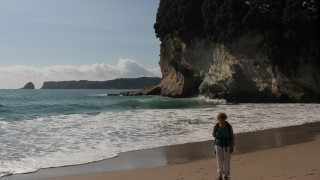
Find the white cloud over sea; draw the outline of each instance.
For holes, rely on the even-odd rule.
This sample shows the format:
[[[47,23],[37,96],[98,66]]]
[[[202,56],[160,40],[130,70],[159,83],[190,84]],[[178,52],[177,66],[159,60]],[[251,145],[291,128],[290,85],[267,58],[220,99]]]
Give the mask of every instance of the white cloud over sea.
[[[0,67],[0,89],[11,88],[20,88],[24,86],[27,82],[33,82],[37,88],[41,88],[43,82],[48,81],[58,81],[81,80],[85,80],[102,81],[120,78],[152,77],[161,77],[161,72],[159,67],[151,68],[145,67],[134,60],[130,59],[119,59],[117,63],[113,65],[103,63],[99,64],[83,65],[79,66],[63,65],[59,65],[44,67],[17,66]]]

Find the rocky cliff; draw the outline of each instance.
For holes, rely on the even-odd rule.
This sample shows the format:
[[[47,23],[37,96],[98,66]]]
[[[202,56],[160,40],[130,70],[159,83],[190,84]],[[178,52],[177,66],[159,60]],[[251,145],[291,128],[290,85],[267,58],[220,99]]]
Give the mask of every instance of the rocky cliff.
[[[178,38],[171,38],[161,43],[160,65],[163,77],[159,85],[155,87],[162,95],[174,97],[188,97],[200,94],[212,98],[223,98],[229,101],[244,102],[320,102],[320,78],[319,67],[311,64],[303,63],[298,67],[297,73],[290,75],[283,74],[277,67],[273,67],[269,59],[260,55],[257,50],[257,45],[260,41],[259,37],[254,38],[250,37],[241,37],[238,41],[228,48],[222,44],[214,43],[204,39],[195,39],[187,43]],[[308,53],[301,57],[301,62],[306,58],[312,58]]]
[[[208,38],[208,34],[200,31],[196,34],[192,31],[193,36],[188,36],[188,28],[185,28],[181,33],[179,28],[173,31],[174,27],[166,29],[171,23],[166,26],[162,23],[165,12],[174,9],[185,9],[180,6],[191,8],[183,3],[175,6],[170,6],[169,1],[162,0],[158,11],[157,22],[155,25],[156,32],[161,41],[160,60],[160,65],[163,77],[159,85],[148,90],[152,93],[159,93],[166,96],[179,97],[188,97],[200,94],[212,98],[223,98],[235,102],[320,102],[320,74],[319,51],[316,44],[319,40],[319,33],[317,30],[315,35],[304,37],[310,43],[304,46],[295,44],[292,48],[290,42],[284,37],[277,42],[266,42],[269,32],[257,33],[249,33],[243,32],[236,35],[224,35],[220,32],[221,37],[217,36],[219,40],[215,40]],[[196,12],[195,16],[202,16],[207,7],[197,1],[198,5],[201,6],[201,12]],[[285,47],[276,46],[281,41],[289,45]],[[227,37],[233,37],[233,40],[220,40]],[[285,7],[291,8],[289,0]],[[287,33],[278,31],[272,33]],[[318,37],[318,39],[312,40],[312,37]],[[210,1],[200,1],[205,3]],[[287,9],[283,6],[283,11]]]

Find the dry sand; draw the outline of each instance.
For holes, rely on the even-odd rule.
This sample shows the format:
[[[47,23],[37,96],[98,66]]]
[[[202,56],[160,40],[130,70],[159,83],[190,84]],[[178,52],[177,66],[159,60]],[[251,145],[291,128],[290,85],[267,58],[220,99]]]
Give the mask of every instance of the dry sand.
[[[320,138],[319,123],[314,123],[306,125],[294,127],[276,129],[252,133],[240,134],[236,136],[237,142],[235,149],[235,153],[232,157],[231,170],[231,180],[271,180],[275,179],[280,180],[320,180]],[[216,161],[214,157],[209,155],[207,159],[188,163],[189,159],[183,160],[183,156],[179,156],[179,154],[185,154],[183,148],[175,148],[167,150],[172,157],[167,158],[172,161],[167,164],[178,164],[169,166],[153,168],[148,168],[133,170],[127,170],[74,176],[59,178],[54,180],[212,180],[217,177],[216,168]],[[203,151],[212,151],[212,148],[207,148],[211,145],[205,145],[200,149]],[[187,164],[179,164],[179,160]],[[179,158],[172,158],[178,156]]]

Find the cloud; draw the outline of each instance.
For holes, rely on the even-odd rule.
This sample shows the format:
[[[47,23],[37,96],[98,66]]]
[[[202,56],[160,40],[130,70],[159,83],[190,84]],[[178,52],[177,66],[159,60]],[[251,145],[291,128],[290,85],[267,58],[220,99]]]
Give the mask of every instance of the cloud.
[[[161,72],[159,67],[149,69],[138,63],[134,60],[128,59],[119,59],[117,64],[113,65],[105,64],[106,63],[99,64],[85,65],[79,66],[63,65],[59,65],[47,67],[36,67],[22,66],[0,67],[0,88],[18,88],[22,87],[25,83],[30,82],[34,82],[39,89],[44,81],[55,81],[78,80],[90,80],[101,81],[119,78],[151,77],[161,77]]]

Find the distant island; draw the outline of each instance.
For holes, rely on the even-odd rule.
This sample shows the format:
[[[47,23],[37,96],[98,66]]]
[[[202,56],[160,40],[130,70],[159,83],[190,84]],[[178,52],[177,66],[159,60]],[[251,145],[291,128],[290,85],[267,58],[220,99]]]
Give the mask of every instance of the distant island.
[[[148,86],[152,86],[156,85],[160,83],[161,78],[157,77],[140,77],[138,78],[121,78],[112,80],[104,81],[90,81],[86,80],[74,81],[52,81],[44,82],[44,83],[40,89],[138,89],[143,88]]]
[[[32,82],[28,82],[25,86],[20,89],[35,89],[35,87],[33,83]]]

